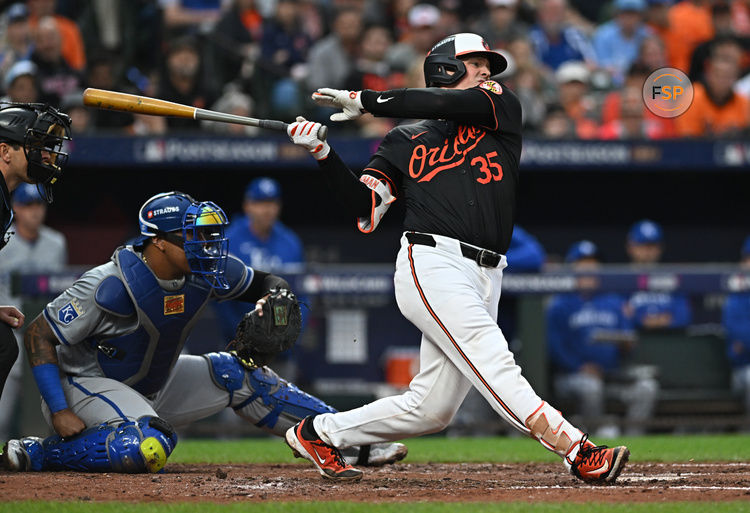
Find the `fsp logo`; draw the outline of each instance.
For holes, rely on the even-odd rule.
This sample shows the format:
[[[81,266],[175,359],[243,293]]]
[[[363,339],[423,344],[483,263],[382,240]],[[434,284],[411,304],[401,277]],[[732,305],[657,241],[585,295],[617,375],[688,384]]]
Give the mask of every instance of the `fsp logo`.
[[[648,109],[658,116],[666,118],[674,118],[685,112],[691,105],[693,98],[693,86],[686,74],[677,68],[660,68],[653,72],[646,80],[643,87],[643,99]]]

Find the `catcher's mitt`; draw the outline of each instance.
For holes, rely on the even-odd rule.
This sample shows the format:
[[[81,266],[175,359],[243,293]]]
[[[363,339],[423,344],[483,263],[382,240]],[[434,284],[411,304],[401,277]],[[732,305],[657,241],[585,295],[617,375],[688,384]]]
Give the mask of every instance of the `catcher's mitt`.
[[[252,310],[246,313],[238,324],[234,340],[230,343],[229,348],[242,362],[246,367],[253,368],[266,365],[278,354],[291,348],[300,334],[302,321],[299,303],[294,294],[286,289],[273,289],[261,302],[262,308]],[[259,311],[263,311],[263,316],[259,315]]]

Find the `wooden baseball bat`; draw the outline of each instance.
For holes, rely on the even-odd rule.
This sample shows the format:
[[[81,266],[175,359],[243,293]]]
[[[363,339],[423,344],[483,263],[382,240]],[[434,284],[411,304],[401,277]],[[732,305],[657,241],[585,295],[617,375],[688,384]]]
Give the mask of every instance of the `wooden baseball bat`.
[[[87,88],[83,93],[83,105],[109,110],[138,113],[142,114],[203,120],[246,125],[287,132],[288,123],[276,120],[266,120],[223,113],[148,97],[113,91],[91,88]],[[321,141],[326,141],[328,128],[324,125],[319,128],[317,136]]]

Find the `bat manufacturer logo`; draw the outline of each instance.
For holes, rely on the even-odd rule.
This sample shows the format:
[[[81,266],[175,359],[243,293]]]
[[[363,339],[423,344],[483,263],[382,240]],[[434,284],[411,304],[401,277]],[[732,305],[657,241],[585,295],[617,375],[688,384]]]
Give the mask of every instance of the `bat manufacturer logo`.
[[[389,101],[395,97],[391,97],[383,98],[382,95],[379,95],[377,99],[376,98],[377,103],[384,103]]]
[[[171,315],[184,313],[185,309],[185,297],[184,293],[179,295],[165,296],[164,299],[164,315]]]
[[[65,325],[68,325],[82,314],[83,310],[77,300],[73,300],[61,308],[58,312],[58,320]]]

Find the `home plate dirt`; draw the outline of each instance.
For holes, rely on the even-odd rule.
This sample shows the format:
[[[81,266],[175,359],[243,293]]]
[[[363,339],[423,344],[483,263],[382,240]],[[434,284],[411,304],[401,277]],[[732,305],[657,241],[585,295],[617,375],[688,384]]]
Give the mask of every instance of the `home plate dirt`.
[[[750,463],[630,463],[614,486],[595,486],[587,485],[564,473],[560,464],[399,464],[376,469],[367,469],[363,480],[353,483],[337,483],[322,479],[312,467],[305,464],[246,465],[206,465],[168,464],[164,474],[96,474],[67,472],[45,473],[11,473],[0,470],[0,493],[3,501],[32,500],[83,501],[167,502],[314,501],[390,502],[435,501],[464,502],[524,501],[532,502],[545,501],[599,502],[744,501],[750,501]]]

